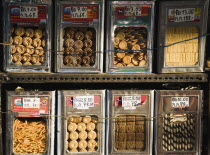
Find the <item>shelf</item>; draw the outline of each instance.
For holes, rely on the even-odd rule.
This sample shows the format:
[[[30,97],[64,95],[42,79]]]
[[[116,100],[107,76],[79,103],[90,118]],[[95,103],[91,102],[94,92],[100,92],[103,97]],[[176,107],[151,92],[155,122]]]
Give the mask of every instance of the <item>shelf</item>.
[[[0,73],[0,83],[76,83],[80,82],[81,83],[144,83],[149,83],[153,82],[155,83],[160,82],[164,83],[171,82],[208,82],[208,75],[204,73],[198,73],[176,74],[108,74],[104,73],[100,74],[83,74],[51,73]]]

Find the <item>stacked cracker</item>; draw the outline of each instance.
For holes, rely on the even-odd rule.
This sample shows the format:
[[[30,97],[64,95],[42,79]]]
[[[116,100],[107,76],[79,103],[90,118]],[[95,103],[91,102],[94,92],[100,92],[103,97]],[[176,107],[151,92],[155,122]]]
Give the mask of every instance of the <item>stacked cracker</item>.
[[[67,130],[67,137],[68,147],[67,147],[69,152],[94,152],[98,150],[98,118],[95,116],[83,116],[79,117],[71,117],[68,119]]]
[[[93,66],[95,65],[96,49],[96,42],[95,44],[96,35],[95,30],[92,28],[87,28],[81,27],[83,28],[65,28],[63,33],[65,34],[63,36],[64,40],[63,49],[64,53],[63,58],[63,62],[65,66],[74,67],[88,67]]]
[[[147,50],[146,52],[147,44],[147,32],[146,28],[136,28],[132,27],[120,28],[122,27],[115,29],[114,42],[114,47],[116,51],[115,50],[114,57],[114,65],[118,67],[127,66],[145,66],[147,62]]]
[[[165,65],[168,66],[192,66],[197,64],[198,63],[199,55],[199,39],[194,39],[192,40],[176,44],[172,46],[165,48]],[[168,45],[185,40],[192,39],[190,38],[195,38],[199,36],[199,29],[196,27],[169,27],[166,34],[166,43],[164,44]]]
[[[11,61],[16,65],[40,65],[44,63],[45,61],[45,53],[44,49],[46,45],[45,33],[43,29],[38,28],[24,27],[16,26],[11,28],[11,36],[10,43],[13,45],[10,47]]]
[[[121,116],[117,116],[115,121],[115,149],[118,151],[144,151],[145,149],[145,118],[144,116],[132,115],[119,115]]]

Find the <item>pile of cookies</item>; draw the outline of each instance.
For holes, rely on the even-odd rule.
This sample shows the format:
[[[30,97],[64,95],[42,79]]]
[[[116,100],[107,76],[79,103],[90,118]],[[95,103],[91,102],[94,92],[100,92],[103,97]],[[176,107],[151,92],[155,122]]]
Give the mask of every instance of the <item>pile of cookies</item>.
[[[116,28],[114,36],[114,50],[115,48],[114,57],[114,65],[118,67],[129,66],[145,66],[147,63],[147,50],[143,50],[147,48],[147,29],[145,28],[139,27],[141,28],[129,27],[124,28],[122,27],[118,27],[120,28]]]
[[[65,28],[63,34],[63,40],[64,38],[63,47],[63,53],[64,51],[63,58],[63,63],[65,66],[74,67],[87,67],[94,66],[96,57],[96,33],[94,29],[92,28],[88,28],[84,27],[76,28],[70,27],[72,28]]]
[[[118,151],[144,151],[145,149],[145,118],[144,116],[136,115],[119,115],[121,116],[117,116],[115,120],[115,149]]]
[[[199,55],[199,39],[194,39],[192,40],[173,45],[165,48],[165,62],[166,66],[192,66],[197,64],[198,63]],[[199,29],[196,27],[171,27],[167,29],[166,36],[166,45],[170,45],[181,41],[190,39],[195,38],[199,36]]]
[[[15,27],[11,27],[11,35],[10,42],[12,45],[11,44],[10,49],[11,61],[16,65],[40,65],[44,63],[45,61],[45,51],[44,49],[46,45],[45,32],[43,29],[37,28],[25,27],[17,26],[13,26]]]
[[[165,114],[164,118],[163,119],[163,130],[162,143],[163,151],[191,151],[195,149],[195,142],[196,136],[195,138],[196,132],[195,128],[196,126],[196,120],[197,118],[195,114],[179,114],[181,115],[175,114],[177,115],[169,114]],[[173,119],[177,117],[179,119]]]
[[[71,152],[94,152],[98,150],[98,117],[94,116],[86,116],[76,117],[77,116],[68,118],[67,127],[67,133],[68,151]]]

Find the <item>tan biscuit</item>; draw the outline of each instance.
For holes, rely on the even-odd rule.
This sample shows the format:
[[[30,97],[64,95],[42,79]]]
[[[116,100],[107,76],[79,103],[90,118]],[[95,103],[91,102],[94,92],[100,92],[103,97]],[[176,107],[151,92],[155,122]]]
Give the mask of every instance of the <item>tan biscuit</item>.
[[[20,45],[16,46],[16,48],[17,52],[21,54],[25,53],[26,49],[25,48],[23,45]]]
[[[86,123],[86,124],[91,122],[91,116],[86,116],[84,117],[83,118],[83,122]]]
[[[87,144],[88,146],[88,148],[93,149],[98,145],[96,141],[94,140],[89,140]]]
[[[125,33],[123,32],[119,32],[119,34],[118,32],[116,36],[121,40],[123,40],[125,37]]]
[[[75,42],[74,41],[73,39],[66,39],[65,42],[65,46],[68,47],[73,47]]]
[[[79,143],[79,148],[84,149],[87,147],[87,141],[85,140],[80,140]]]
[[[34,47],[32,46],[26,46],[26,53],[30,54],[34,54]]]
[[[31,56],[31,60],[32,64],[37,65],[41,65],[41,63],[39,63],[39,55],[34,54]]]
[[[83,140],[87,139],[87,132],[85,131],[81,131],[79,134],[79,139]]]
[[[90,57],[88,56],[84,56],[82,59],[82,61],[84,64],[89,65],[90,63]],[[84,118],[82,119],[84,120]],[[85,121],[83,121],[83,122],[84,122]]]
[[[13,60],[12,58],[13,62],[20,62],[22,58],[21,55],[22,54],[16,53],[12,55],[13,57],[12,56]]]
[[[20,62],[15,62],[15,65],[22,65],[22,63]]]
[[[93,37],[93,32],[92,31],[89,31],[85,32],[85,38],[88,39],[92,39]]]
[[[41,55],[39,58],[40,63],[42,63],[42,65],[45,61],[45,55]]]
[[[120,39],[117,37],[115,37],[114,40],[114,46],[119,45]]]
[[[10,45],[10,53],[13,54],[16,52],[16,48],[13,44],[11,47]]]
[[[32,42],[32,39],[29,37],[24,37],[23,40],[23,45],[27,46],[31,46]]]
[[[88,138],[89,140],[93,140],[96,139],[97,135],[95,131],[92,131],[88,132]]]
[[[72,30],[68,30],[65,32],[65,36],[68,38],[74,38],[74,31]]]
[[[75,39],[79,40],[83,40],[84,38],[84,33],[82,32],[76,32],[75,37]]]
[[[41,40],[39,38],[35,38],[34,40],[33,38],[33,45],[36,49],[36,47],[40,47],[41,45]]]
[[[78,138],[78,133],[74,131],[69,134],[71,135],[69,135],[71,140],[77,140]]]
[[[39,55],[43,55],[44,53],[44,49],[42,47],[39,47],[35,48],[35,54]]]
[[[35,37],[40,39],[41,37],[42,39],[43,33],[41,29],[40,29],[36,29],[34,35]]]
[[[87,130],[90,131],[95,130],[95,124],[91,122],[87,124]]]
[[[123,63],[127,64],[127,65],[131,63],[131,57],[129,56],[125,56],[123,59]]]
[[[15,30],[15,34],[18,36],[23,36],[25,32],[25,29],[22,27],[17,27]]]
[[[117,57],[117,58],[121,59],[125,57],[125,52],[123,51],[119,51],[119,53],[118,51],[116,55]]]
[[[22,55],[22,61],[25,62],[30,62],[31,58],[31,55],[27,53],[26,53]]]
[[[65,56],[63,61],[64,61],[65,66],[67,64],[73,64],[73,59],[75,59],[71,56]]]
[[[70,123],[68,126],[68,131],[74,131],[78,128],[77,127],[76,123]]]
[[[34,37],[34,30],[31,28],[27,28],[25,31],[25,35],[26,37],[30,37],[30,38]]]
[[[91,56],[93,54],[93,50],[90,48],[85,48],[84,51],[83,55],[84,54],[86,56]]]
[[[23,41],[22,37],[18,36],[15,36],[13,39],[13,43],[16,45],[21,45]]]
[[[69,47],[65,49],[65,53],[69,55],[75,54],[74,53],[74,48],[70,47]]]
[[[81,49],[83,46],[83,42],[81,40],[77,40],[74,45],[75,48],[77,49]]]
[[[44,47],[46,46],[46,40],[44,38],[41,43],[41,46]]]
[[[82,131],[86,130],[86,124],[84,123],[78,123],[77,131],[78,129],[78,131]]]
[[[127,42],[125,41],[121,41],[119,44],[119,48],[123,50],[126,50],[127,48]]]
[[[75,140],[71,140],[73,141],[70,141],[68,147],[69,145],[70,150],[71,148],[72,150],[77,148],[78,146],[78,142]]]
[[[88,48],[92,47],[92,41],[89,39],[88,39],[84,41],[84,46]]]

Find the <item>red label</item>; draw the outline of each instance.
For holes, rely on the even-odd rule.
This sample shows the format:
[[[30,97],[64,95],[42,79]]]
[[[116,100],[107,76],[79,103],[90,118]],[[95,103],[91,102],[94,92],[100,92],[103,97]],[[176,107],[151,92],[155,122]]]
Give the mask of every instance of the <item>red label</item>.
[[[47,7],[42,5],[16,5],[14,6],[10,6],[10,21],[16,23],[33,23],[46,22],[46,13]]]
[[[118,96],[114,98],[114,105],[117,106],[122,106],[122,96]],[[139,96],[141,97],[141,101],[140,105],[144,105],[146,103],[147,97],[148,96]]]
[[[133,6],[133,5],[131,6],[127,5],[129,6],[116,7],[115,10],[115,16],[118,17],[133,17],[144,16],[148,16],[148,10],[149,6]]]
[[[66,97],[66,105],[69,106],[73,106],[73,96],[70,96]],[[94,96],[94,105],[99,105],[100,103],[100,96]]]
[[[91,22],[95,20],[93,19],[98,19],[99,17],[99,6],[97,5],[64,5],[63,8],[63,20],[66,21],[82,21]]]
[[[13,112],[18,112],[18,117],[36,117],[41,114],[48,114],[48,107],[49,103],[48,101],[48,97],[41,97],[40,99],[40,103],[39,108],[23,108],[23,98],[31,98],[29,97],[14,97],[13,100]]]

